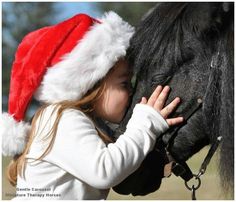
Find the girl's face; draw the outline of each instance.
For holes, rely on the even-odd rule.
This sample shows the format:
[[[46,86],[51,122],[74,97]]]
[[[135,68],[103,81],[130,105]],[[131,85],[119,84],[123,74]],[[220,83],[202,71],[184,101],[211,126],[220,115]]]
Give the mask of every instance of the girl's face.
[[[131,94],[131,80],[132,74],[130,70],[129,69],[127,61],[123,60],[119,60],[115,65],[110,73],[107,75],[106,80],[106,84],[104,92],[100,98],[95,102],[94,107],[94,108],[96,115],[105,120],[115,123],[119,123],[122,119],[124,116],[128,106]]]

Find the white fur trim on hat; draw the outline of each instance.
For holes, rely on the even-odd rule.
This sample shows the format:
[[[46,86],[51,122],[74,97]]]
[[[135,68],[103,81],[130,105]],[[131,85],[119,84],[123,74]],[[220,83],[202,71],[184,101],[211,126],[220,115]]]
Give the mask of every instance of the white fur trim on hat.
[[[22,121],[20,122],[15,121],[15,120],[12,116],[7,113],[3,113],[0,117],[1,121],[0,133],[2,138],[2,154],[5,156],[14,156],[22,153],[25,147],[27,140],[27,136],[30,129],[30,125],[29,124]]]
[[[63,57],[63,60],[48,69],[35,95],[35,98],[40,101],[51,103],[66,100],[75,100],[79,99],[101,79],[102,79],[118,60],[126,55],[126,51],[129,45],[129,41],[134,32],[134,28],[124,21],[114,12],[109,12],[101,19],[101,23],[94,24],[91,28],[85,35],[82,40],[78,42],[78,43],[71,52]]]

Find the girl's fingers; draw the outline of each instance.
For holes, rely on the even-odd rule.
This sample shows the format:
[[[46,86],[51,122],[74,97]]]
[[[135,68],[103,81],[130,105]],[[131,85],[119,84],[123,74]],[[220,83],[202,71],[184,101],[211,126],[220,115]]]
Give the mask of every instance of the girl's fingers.
[[[159,95],[154,104],[154,108],[158,110],[162,110],[162,109],[164,106],[168,96],[170,89],[170,87],[169,86],[165,86],[164,88]]]
[[[147,103],[147,99],[144,97],[142,97],[140,104],[146,104]]]
[[[174,118],[166,119],[167,124],[170,126],[176,125],[181,123],[185,120],[184,119],[183,117],[178,117]]]
[[[176,108],[180,102],[181,101],[179,97],[176,97],[174,100],[160,111],[161,115],[165,118],[167,118]]]
[[[162,86],[157,86],[157,87],[152,94],[148,100],[147,104],[153,107],[156,101],[162,90]]]

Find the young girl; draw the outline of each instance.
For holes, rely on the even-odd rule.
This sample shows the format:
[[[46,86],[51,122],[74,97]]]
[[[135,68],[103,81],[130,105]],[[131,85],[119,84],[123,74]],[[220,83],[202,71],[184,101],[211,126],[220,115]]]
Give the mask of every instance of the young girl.
[[[49,199],[106,199],[110,188],[116,185],[137,169],[147,154],[154,146],[157,136],[166,131],[169,126],[177,124],[183,121],[182,117],[167,119],[168,115],[173,112],[180,101],[178,97],[168,105],[164,107],[170,88],[158,86],[149,99],[143,98],[140,104],[136,105],[131,118],[127,126],[126,132],[118,138],[116,142],[98,128],[94,120],[101,119],[116,123],[121,121],[126,111],[131,93],[130,89],[131,71],[124,57],[134,29],[113,12],[109,12],[99,21],[84,14],[80,14],[58,24],[37,30],[27,35],[20,44],[16,53],[12,71],[9,100],[9,114],[3,114],[1,123],[3,139],[3,154],[13,156],[14,158],[8,169],[8,177],[11,183],[16,186],[16,199],[34,199],[38,198]],[[43,103],[42,107],[37,111],[30,125],[23,121],[28,106],[33,96]]]

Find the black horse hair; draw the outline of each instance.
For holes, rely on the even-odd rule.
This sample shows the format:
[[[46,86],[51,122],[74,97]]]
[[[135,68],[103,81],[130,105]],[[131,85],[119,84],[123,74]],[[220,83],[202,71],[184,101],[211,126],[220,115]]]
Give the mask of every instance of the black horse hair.
[[[213,143],[218,136],[222,136],[223,140],[221,145],[219,159],[219,171],[222,185],[226,191],[233,193],[234,187],[234,86],[234,33],[233,28],[234,24],[233,20],[234,16],[234,4],[218,2],[211,3],[207,2],[189,2],[187,3],[158,3],[156,7],[142,20],[141,24],[137,27],[136,32],[132,38],[127,57],[134,70],[137,75],[136,92],[141,90],[145,91],[145,87],[138,85],[140,81],[154,77],[157,67],[161,67],[158,75],[165,77],[171,77],[178,71],[189,68],[194,73],[196,80],[202,81],[207,78],[206,86],[199,85],[200,91],[204,91],[204,103],[201,115],[197,113],[193,124],[202,123],[198,125],[193,125],[194,131],[186,131],[189,133],[199,133],[203,130],[199,127],[205,127],[205,130],[209,132],[209,144]],[[202,80],[200,72],[194,70],[196,66],[206,67],[206,74]],[[120,128],[124,128],[131,114],[134,104],[132,104],[130,109]],[[190,152],[196,153],[205,145],[198,142],[199,146]],[[137,94],[138,97],[133,97],[133,103],[140,99],[140,95]],[[191,137],[186,137],[190,139],[188,143],[195,144]],[[163,67],[166,71],[164,73],[160,72]],[[183,140],[180,144],[186,144]],[[176,85],[184,85],[180,83]],[[201,10],[201,15],[198,14]],[[182,82],[184,83],[184,77]]]

